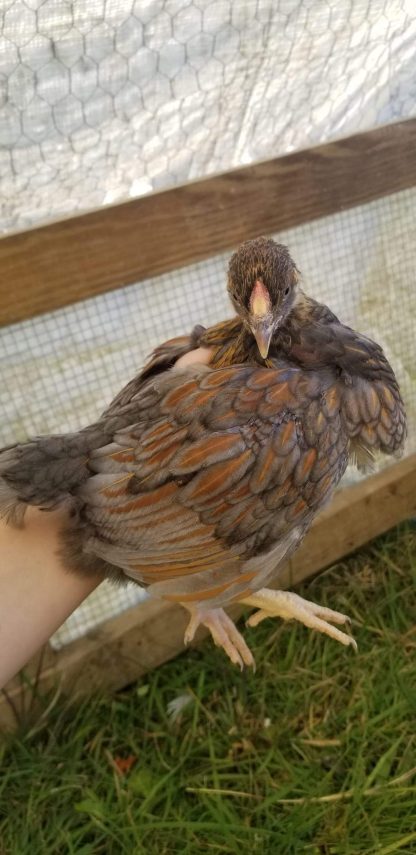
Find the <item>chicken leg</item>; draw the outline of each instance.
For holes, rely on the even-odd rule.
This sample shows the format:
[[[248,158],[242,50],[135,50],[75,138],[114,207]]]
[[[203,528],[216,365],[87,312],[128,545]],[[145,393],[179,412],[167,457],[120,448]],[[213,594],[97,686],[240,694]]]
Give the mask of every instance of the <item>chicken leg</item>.
[[[243,604],[257,607],[259,610],[252,614],[247,621],[247,625],[254,627],[266,618],[279,616],[285,620],[297,620],[310,628],[326,634],[346,646],[351,645],[356,651],[357,645],[354,638],[332,626],[332,622],[341,625],[348,623],[349,619],[346,615],[304,599],[295,593],[284,591],[278,591],[265,588],[239,602]],[[255,667],[255,660],[245,641],[232,620],[222,608],[209,608],[198,604],[194,605],[181,603],[192,615],[183,639],[187,645],[192,640],[199,625],[203,625],[208,628],[215,644],[223,649],[233,663],[243,669],[244,665]]]
[[[295,619],[307,626],[326,634],[346,646],[351,645],[357,650],[357,645],[354,638],[332,626],[332,623],[343,625],[349,622],[348,616],[333,610],[316,604],[301,597],[293,592],[274,590],[263,588],[256,593],[241,600],[243,604],[256,607],[260,610],[251,615],[247,622],[249,626],[256,626],[267,617],[273,617],[277,616],[287,620]]]
[[[216,646],[221,646],[233,663],[238,665],[242,671],[244,666],[252,666],[255,671],[255,660],[244,639],[231,619],[222,608],[210,608],[199,605],[181,604],[190,612],[191,618],[186,630],[184,638],[185,644],[189,644],[193,639],[199,625],[203,625],[208,628]]]

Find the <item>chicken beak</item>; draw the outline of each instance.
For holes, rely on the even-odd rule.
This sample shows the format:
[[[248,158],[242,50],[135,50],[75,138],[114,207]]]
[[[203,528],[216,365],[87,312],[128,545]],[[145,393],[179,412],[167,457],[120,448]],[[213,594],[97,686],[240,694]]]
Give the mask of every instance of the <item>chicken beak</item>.
[[[270,324],[262,323],[258,324],[258,323],[254,326],[253,324],[252,331],[254,336],[261,356],[264,359],[266,359],[268,355],[272,333],[272,328]]]
[[[269,292],[261,279],[257,279],[255,283],[250,298],[250,328],[256,340],[259,351],[262,358],[266,359],[268,354],[273,328],[271,322],[271,300]]]

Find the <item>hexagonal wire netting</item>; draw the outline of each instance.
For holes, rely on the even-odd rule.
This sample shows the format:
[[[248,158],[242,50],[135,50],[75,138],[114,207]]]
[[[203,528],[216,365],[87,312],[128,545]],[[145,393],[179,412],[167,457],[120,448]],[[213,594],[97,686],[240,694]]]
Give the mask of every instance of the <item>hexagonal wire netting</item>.
[[[416,102],[415,63],[416,23],[411,0],[307,0],[106,0],[10,0],[0,5],[0,230],[7,233],[170,186],[415,114]],[[224,290],[225,255],[205,262],[0,331],[0,354],[2,366],[0,444],[22,439],[31,434],[76,428],[92,420],[158,341],[189,329],[196,322],[209,324],[230,313]],[[402,382],[411,421],[410,448],[414,447],[416,417],[414,257],[415,193],[410,191],[278,235],[289,244],[314,296],[325,300],[345,319],[384,344]],[[55,645],[63,644],[141,597],[137,586],[121,592],[104,584],[55,636]]]
[[[412,0],[226,0],[72,0],[4,0],[0,5],[0,176],[2,195],[1,230],[21,229],[75,211],[85,210],[309,145],[413,114],[415,109],[416,83],[413,71],[416,24]]]

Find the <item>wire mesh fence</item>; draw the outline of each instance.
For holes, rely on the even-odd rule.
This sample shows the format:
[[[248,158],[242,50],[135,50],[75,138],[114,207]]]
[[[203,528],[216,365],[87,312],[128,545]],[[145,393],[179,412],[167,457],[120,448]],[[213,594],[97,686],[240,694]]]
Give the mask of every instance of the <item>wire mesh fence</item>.
[[[0,4],[0,143],[1,231],[8,232],[173,185],[415,114],[414,45],[416,41],[416,18],[412,0],[246,0],[76,0],[3,0]]]

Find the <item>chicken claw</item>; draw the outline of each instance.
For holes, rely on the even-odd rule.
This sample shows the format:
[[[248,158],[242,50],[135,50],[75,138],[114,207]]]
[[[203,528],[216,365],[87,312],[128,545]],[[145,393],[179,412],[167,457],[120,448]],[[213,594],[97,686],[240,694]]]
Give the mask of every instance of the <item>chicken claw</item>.
[[[277,591],[264,588],[240,602],[256,607],[260,610],[256,612],[247,620],[247,625],[254,627],[267,617],[281,616],[284,620],[297,620],[311,628],[326,634],[346,646],[351,645],[357,651],[357,644],[352,637],[332,626],[333,623],[342,625],[349,622],[348,616],[302,598],[294,593],[286,591]]]
[[[182,604],[191,613],[191,618],[186,630],[184,638],[185,644],[189,644],[193,639],[199,625],[203,625],[208,628],[216,646],[222,647],[232,662],[237,665],[243,670],[244,665],[251,666],[255,671],[255,660],[250,650],[231,619],[222,608],[205,608],[199,605],[193,606]]]

